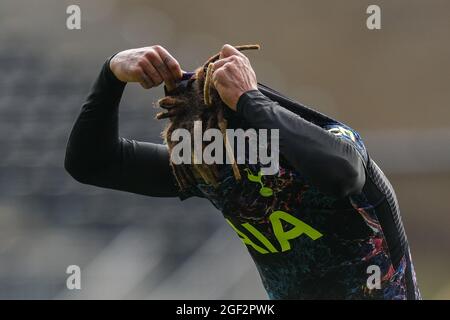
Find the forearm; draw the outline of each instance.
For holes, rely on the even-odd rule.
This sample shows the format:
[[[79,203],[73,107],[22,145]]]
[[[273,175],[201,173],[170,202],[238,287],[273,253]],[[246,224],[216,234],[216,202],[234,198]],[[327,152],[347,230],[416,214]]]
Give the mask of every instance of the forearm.
[[[72,130],[68,143],[66,154],[65,166],[70,173],[77,176],[84,175],[90,172],[94,172],[112,160],[119,150],[118,121],[118,110],[121,97],[125,87],[125,83],[118,80],[112,73],[109,67],[109,58],[103,66],[100,73],[91,89]]]
[[[125,87],[125,83],[117,79],[109,68],[109,59],[105,63],[87,98],[75,123],[69,139],[66,151],[65,168],[75,179],[83,183],[152,196],[177,196],[177,188],[169,164],[169,156],[166,146],[159,144],[140,142],[119,137],[119,104]]]
[[[358,153],[353,146],[316,125],[304,119],[292,112],[282,107],[277,103],[271,100],[258,91],[254,90],[241,95],[237,105],[237,111],[253,128],[279,129],[279,142],[280,152],[293,167],[304,175],[322,191],[339,196],[343,196],[360,192],[365,181],[365,172],[363,163]]]

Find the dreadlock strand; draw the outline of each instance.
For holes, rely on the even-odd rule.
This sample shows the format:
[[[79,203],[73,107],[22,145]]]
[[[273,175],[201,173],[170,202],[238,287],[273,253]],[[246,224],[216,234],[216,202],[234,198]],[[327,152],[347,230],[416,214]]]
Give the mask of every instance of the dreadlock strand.
[[[181,164],[179,170],[180,173],[178,174],[182,175],[184,180],[186,184],[186,188],[188,188],[190,186],[195,185],[196,182],[194,177],[192,177],[192,171],[188,169],[187,165],[185,164]]]
[[[210,91],[212,82],[213,66],[215,66],[211,63],[210,63],[207,68],[205,79],[204,88],[204,101],[205,105],[209,106],[212,104],[211,93]]]
[[[204,175],[207,177],[208,183],[209,184],[216,188],[218,187],[218,184],[215,177],[213,171],[212,173],[211,166],[209,165],[201,165],[201,169]]]
[[[164,109],[169,110],[175,107],[182,107],[185,105],[185,101],[176,98],[171,96],[167,96],[163,98],[158,100],[158,106]]]
[[[174,175],[178,184],[182,190],[186,190],[189,185],[185,178],[184,174],[180,170],[183,165],[176,165],[172,163],[171,164],[172,170],[173,170],[175,174]]]
[[[223,113],[223,109],[222,107],[219,111],[218,116],[218,125],[222,133],[224,143],[225,147],[226,153],[228,156],[230,158],[234,176],[236,180],[241,180],[241,176],[236,162],[235,160],[234,153],[228,140],[226,132],[227,126],[227,121],[224,117]]]
[[[239,51],[252,50],[258,50],[260,49],[260,45],[258,44],[250,44],[248,45],[243,45],[235,46],[233,47]],[[209,58],[203,66],[204,69],[206,69],[210,63],[214,62],[219,59],[220,55],[220,53],[217,53],[217,54]]]

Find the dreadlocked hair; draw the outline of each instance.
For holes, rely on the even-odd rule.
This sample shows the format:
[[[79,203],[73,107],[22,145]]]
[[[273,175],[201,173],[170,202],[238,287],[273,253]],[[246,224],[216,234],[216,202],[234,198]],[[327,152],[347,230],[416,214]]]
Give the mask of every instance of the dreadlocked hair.
[[[212,83],[213,63],[219,59],[219,53],[210,58],[200,67],[195,72],[193,76],[189,79],[185,88],[181,89],[177,88],[167,93],[166,97],[163,98],[158,101],[158,106],[166,110],[157,114],[156,119],[170,119],[162,133],[162,137],[167,145],[170,154],[178,141],[172,141],[171,137],[174,130],[182,128],[188,130],[193,138],[194,126],[194,121],[202,121],[203,132],[208,129],[215,128],[220,130],[222,134],[226,153],[231,161],[233,173],[236,180],[241,180],[241,176],[234,157],[234,153],[228,140],[227,141],[226,130],[228,125],[227,120],[224,115],[227,107],[220,98]],[[195,185],[200,177],[207,184],[215,188],[218,186],[219,168],[219,164],[197,164],[194,158],[194,153],[192,149],[192,155],[191,164],[181,164],[175,165],[171,159],[170,164],[174,175],[181,190],[185,190],[190,186]],[[234,47],[239,51],[259,49],[260,45],[245,45]],[[206,145],[202,142],[202,152]]]

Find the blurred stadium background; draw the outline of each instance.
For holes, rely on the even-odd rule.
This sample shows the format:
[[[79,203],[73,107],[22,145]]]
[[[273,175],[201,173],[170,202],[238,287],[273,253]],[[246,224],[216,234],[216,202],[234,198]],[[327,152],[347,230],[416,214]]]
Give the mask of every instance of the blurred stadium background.
[[[156,199],[84,186],[71,179],[63,169],[66,140],[85,96],[105,59],[114,53],[128,48],[159,44],[169,49],[187,71],[195,68],[224,44],[261,43],[262,51],[249,53],[259,80],[350,125],[362,133],[371,154],[381,165],[396,189],[415,264],[421,291],[425,299],[450,299],[450,107],[450,42],[450,4],[449,0],[345,1],[142,1],[115,1],[1,0],[0,8],[0,299],[140,298],[243,299],[267,298],[255,269],[244,247],[216,210],[207,201],[192,199],[187,201]],[[121,107],[121,134],[126,137],[157,142],[163,124],[153,119],[156,111],[151,104],[164,94],[161,88],[146,91],[137,85],[128,85]],[[365,10],[370,3],[382,6],[382,31],[370,31],[365,28]],[[82,270],[82,291],[68,291],[65,286],[67,265],[78,264]],[[82,11],[82,30],[66,30],[66,7],[71,4],[79,4]]]

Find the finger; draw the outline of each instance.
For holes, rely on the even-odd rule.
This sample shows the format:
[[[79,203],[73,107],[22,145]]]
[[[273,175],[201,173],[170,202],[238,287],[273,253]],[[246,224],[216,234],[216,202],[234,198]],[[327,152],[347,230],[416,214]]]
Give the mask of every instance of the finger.
[[[142,71],[140,77],[141,75],[141,83],[140,81],[141,86],[145,88],[145,89],[149,89],[153,87],[154,85],[153,81],[148,77],[144,71]]]
[[[149,85],[143,82],[140,82],[140,85],[145,89],[149,89],[152,87],[147,86]]]
[[[219,61],[214,62],[214,69],[212,70],[217,70],[224,65],[229,62],[233,62],[236,58],[234,55],[232,56],[218,60]]]
[[[214,71],[214,72],[212,76],[212,82],[214,86],[215,87],[217,88],[220,83],[221,79],[223,79],[223,75],[225,71],[223,67]]]
[[[180,66],[177,60],[164,48],[160,46],[156,46],[155,50],[158,52],[161,58],[165,65],[171,73],[175,81],[181,80],[183,71],[182,71]]]
[[[146,56],[152,65],[158,72],[164,81],[169,91],[174,89],[175,87],[175,81],[167,67],[165,65],[158,53],[156,51],[150,51]]]
[[[234,55],[243,55],[242,53],[232,46],[228,44],[225,44],[222,48],[220,52],[219,59],[225,58]]]
[[[157,86],[163,82],[163,78],[161,77],[159,73],[148,60],[143,60],[140,64],[141,67],[145,73],[152,81],[154,86]]]
[[[157,58],[152,61],[152,64],[156,69],[160,75],[163,79],[166,86],[169,91],[173,90],[175,87],[175,81],[170,72],[164,63],[159,55],[157,55]]]

